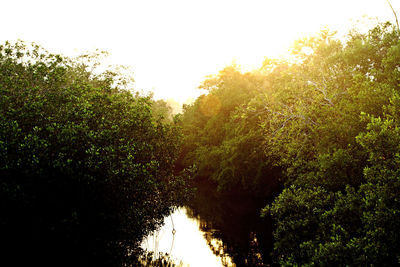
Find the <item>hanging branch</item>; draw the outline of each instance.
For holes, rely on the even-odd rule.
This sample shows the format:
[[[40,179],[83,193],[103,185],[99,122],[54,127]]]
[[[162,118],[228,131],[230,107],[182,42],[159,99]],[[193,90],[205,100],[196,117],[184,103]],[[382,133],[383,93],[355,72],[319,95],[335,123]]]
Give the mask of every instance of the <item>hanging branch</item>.
[[[389,5],[395,17],[398,31],[400,31],[399,23],[398,20],[397,15],[391,4],[389,0],[387,0],[387,2]]]

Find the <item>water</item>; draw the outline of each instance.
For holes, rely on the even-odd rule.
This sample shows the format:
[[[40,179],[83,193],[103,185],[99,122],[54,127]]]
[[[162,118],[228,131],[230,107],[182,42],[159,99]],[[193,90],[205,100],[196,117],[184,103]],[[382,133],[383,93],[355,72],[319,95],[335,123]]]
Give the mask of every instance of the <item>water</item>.
[[[183,207],[178,209],[170,216],[164,218],[164,225],[160,230],[144,240],[142,247],[148,251],[168,253],[178,265],[181,261],[183,266],[269,266],[273,265],[270,254],[273,246],[272,229],[272,220],[260,218],[260,208],[266,205],[266,200],[255,199],[250,196],[238,196],[222,197],[207,186],[199,185],[195,197]],[[176,230],[174,235],[172,229]]]
[[[201,221],[195,218],[189,218],[186,207],[182,207],[177,209],[174,213],[169,216],[164,218],[164,224],[161,229],[145,239],[142,244],[142,248],[149,251],[153,251],[156,255],[160,252],[167,254],[178,264],[182,263],[182,266],[200,267],[207,266],[213,267],[222,266],[235,266],[232,261],[232,260],[222,249],[223,245],[221,240],[215,238],[207,239],[207,233],[201,231],[200,228]],[[214,247],[215,254],[210,246],[210,245]]]

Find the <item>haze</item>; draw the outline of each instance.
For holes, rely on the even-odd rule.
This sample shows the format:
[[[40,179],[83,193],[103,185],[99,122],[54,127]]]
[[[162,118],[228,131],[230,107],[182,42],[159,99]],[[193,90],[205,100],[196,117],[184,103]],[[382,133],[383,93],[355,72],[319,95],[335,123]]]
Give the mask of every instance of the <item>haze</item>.
[[[79,1],[75,0],[63,1],[32,1],[14,0],[5,2],[0,5],[1,41],[22,39],[27,42],[36,42],[52,52],[73,55],[97,49],[109,51],[109,63],[131,66],[136,84],[135,90],[154,91],[155,98],[172,98],[181,103],[194,98],[201,93],[197,88],[205,76],[216,73],[225,66],[235,62],[245,70],[259,67],[265,57],[280,57],[286,52],[295,39],[318,32],[322,28],[327,26],[343,34],[364,16],[364,22],[369,22],[365,18],[376,18],[380,21],[394,21],[394,16],[386,0],[345,0],[325,1],[321,0],[241,1],[210,0],[196,1],[181,0],[159,1],[154,0],[142,1]],[[400,11],[400,0],[392,1],[393,9]]]

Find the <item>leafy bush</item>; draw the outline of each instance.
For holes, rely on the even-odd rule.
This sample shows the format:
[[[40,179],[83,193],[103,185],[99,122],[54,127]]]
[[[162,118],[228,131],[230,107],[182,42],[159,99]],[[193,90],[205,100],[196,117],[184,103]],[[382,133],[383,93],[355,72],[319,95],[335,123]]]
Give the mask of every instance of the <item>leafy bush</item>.
[[[51,54],[36,45],[28,47],[20,42],[13,45],[6,43],[0,47],[0,226],[1,242],[4,248],[2,252],[13,264],[37,262],[41,265],[94,266],[121,266],[137,261],[141,239],[160,224],[163,218],[185,193],[183,180],[173,175],[174,162],[180,139],[179,130],[173,123],[167,124],[152,114],[153,100],[149,97],[134,95],[124,88],[129,84],[128,80],[111,71],[99,72],[92,69],[99,64],[97,56],[85,56],[75,59]]]

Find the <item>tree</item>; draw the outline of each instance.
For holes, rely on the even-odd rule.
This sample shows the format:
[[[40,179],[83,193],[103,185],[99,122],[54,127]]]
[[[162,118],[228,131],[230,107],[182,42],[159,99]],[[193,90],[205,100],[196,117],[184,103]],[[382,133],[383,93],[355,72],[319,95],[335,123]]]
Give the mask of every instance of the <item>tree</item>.
[[[196,174],[197,178],[204,178],[216,184],[219,191],[224,192],[244,194],[255,193],[266,194],[265,190],[257,190],[268,184],[271,188],[270,192],[275,190],[278,171],[272,168],[267,164],[261,143],[263,142],[263,130],[258,126],[259,118],[247,114],[249,101],[254,97],[262,92],[265,83],[264,76],[259,73],[242,73],[234,66],[229,66],[223,70],[216,76],[210,77],[202,83],[201,88],[207,90],[208,94],[200,96],[192,105],[185,106],[182,118],[182,124],[184,139],[179,162],[184,166],[195,166],[197,170]]]
[[[143,237],[162,223],[163,218],[184,194],[183,180],[173,175],[173,169],[180,138],[179,130],[173,123],[166,124],[156,119],[152,112],[153,101],[150,97],[134,95],[123,87],[128,84],[126,79],[111,71],[99,73],[90,68],[98,64],[97,58],[89,56],[78,59],[73,59],[51,54],[36,45],[29,47],[20,42],[13,45],[6,43],[0,47],[0,213],[0,231],[3,254],[15,265],[34,262],[47,265],[85,266],[89,265],[106,266],[120,266],[135,263],[139,252],[139,246]]]
[[[267,138],[266,144],[276,163],[284,169],[286,188],[264,211],[272,215],[276,222],[274,255],[281,265],[316,265],[320,266],[355,265],[394,265],[399,263],[399,244],[397,218],[400,206],[397,200],[398,188],[398,118],[397,112],[399,71],[397,67],[399,52],[399,32],[389,24],[375,26],[366,34],[351,34],[346,44],[342,45],[337,41],[326,39],[311,45],[313,53],[302,58],[299,65],[288,68],[287,75],[292,78],[293,84],[284,84],[285,92],[278,93],[268,108],[269,121],[265,123]]]

